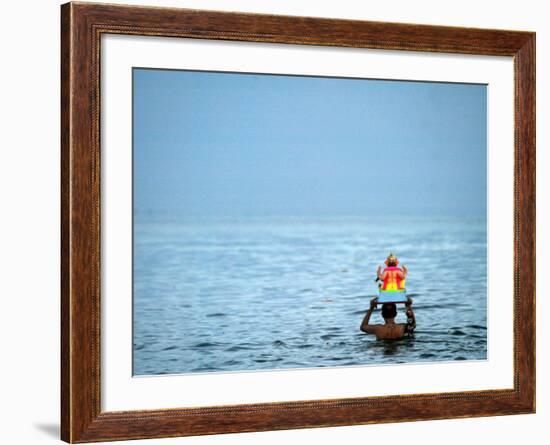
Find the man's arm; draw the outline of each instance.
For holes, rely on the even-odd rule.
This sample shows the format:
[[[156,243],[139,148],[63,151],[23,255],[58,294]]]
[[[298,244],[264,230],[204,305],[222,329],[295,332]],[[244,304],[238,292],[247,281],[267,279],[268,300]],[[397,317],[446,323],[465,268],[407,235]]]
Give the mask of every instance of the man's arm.
[[[413,326],[417,326],[416,325],[415,315],[413,310],[412,307],[409,307],[406,312],[407,318],[411,321]]]
[[[406,266],[404,264],[402,267],[403,273],[402,271],[403,277],[403,279],[405,279],[408,273],[408,270]]]
[[[370,302],[370,306],[364,318],[360,328],[363,332],[368,333],[375,333],[378,327],[378,326],[373,325],[369,325],[370,318],[377,304],[377,297],[374,297]]]
[[[406,304],[407,310],[406,309],[407,323],[408,325],[412,326],[413,330],[416,326],[416,323],[415,316],[414,312],[412,308],[412,299],[409,297],[407,297],[407,301],[408,300]]]
[[[382,272],[381,270],[381,266],[378,266],[377,272],[377,276],[380,280],[384,281],[384,280],[386,277],[386,272]]]

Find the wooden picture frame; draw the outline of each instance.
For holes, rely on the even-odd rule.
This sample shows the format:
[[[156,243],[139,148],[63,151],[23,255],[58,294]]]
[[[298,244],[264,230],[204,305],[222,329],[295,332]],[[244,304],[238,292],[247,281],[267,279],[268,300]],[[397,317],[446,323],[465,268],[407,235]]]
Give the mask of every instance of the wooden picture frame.
[[[68,3],[61,6],[61,203],[61,333],[61,438],[70,443],[345,425],[529,413],[535,412],[535,33],[524,32],[282,16],[82,3]],[[100,304],[100,181],[100,38],[104,33],[258,42],[506,56],[513,56],[515,76],[514,315],[514,389],[322,400],[144,411],[102,412],[100,401]]]

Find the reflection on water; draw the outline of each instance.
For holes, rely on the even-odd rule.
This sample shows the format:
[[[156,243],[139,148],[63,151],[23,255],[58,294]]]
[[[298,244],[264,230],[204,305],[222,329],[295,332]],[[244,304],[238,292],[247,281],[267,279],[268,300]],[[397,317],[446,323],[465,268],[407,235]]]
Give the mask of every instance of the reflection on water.
[[[201,221],[182,223],[139,223],[134,229],[134,375],[148,375],[219,371],[228,371],[486,359],[486,238],[485,221],[386,221],[342,218],[311,221],[303,219],[260,219],[241,221]],[[395,341],[380,341],[358,330],[371,296],[376,294],[374,271],[392,249],[409,268],[407,287],[414,300],[417,328],[414,338]],[[382,323],[380,315],[375,312],[371,320]],[[397,321],[405,322],[401,309]]]

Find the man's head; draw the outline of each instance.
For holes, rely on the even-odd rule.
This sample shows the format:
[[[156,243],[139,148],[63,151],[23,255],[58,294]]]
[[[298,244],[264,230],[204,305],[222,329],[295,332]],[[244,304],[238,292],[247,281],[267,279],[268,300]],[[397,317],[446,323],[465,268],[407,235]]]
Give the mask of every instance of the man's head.
[[[396,305],[393,303],[384,303],[382,306],[382,316],[386,322],[392,320],[396,317],[397,313]]]
[[[389,267],[396,267],[399,263],[399,262],[396,256],[392,253],[390,253],[385,262],[385,264]]]

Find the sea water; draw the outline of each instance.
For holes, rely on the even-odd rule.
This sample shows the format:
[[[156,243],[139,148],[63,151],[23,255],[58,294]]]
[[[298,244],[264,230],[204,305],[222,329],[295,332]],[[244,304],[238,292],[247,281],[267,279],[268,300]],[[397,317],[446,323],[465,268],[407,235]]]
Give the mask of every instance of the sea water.
[[[399,219],[361,218],[286,218],[265,217],[241,219],[185,219],[167,222],[137,221],[134,225],[133,300],[133,375],[148,375],[369,365],[487,359],[487,241],[485,220],[421,218]],[[414,337],[395,341],[381,341],[360,331],[359,327],[372,297],[376,295],[375,271],[392,250],[408,268],[407,291],[413,299],[417,325]],[[405,322],[403,306],[398,306],[397,322]],[[372,323],[384,323],[378,310],[372,316]]]

